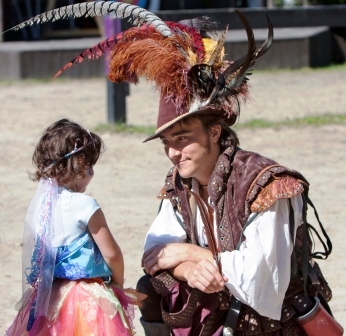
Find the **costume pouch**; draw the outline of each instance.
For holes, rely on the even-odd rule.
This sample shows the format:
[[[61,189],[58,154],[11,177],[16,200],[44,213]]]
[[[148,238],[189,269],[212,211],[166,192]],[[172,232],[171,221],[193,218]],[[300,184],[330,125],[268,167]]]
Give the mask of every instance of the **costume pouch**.
[[[221,335],[223,324],[229,308],[229,294],[225,291],[211,294],[207,294],[195,288],[191,288],[186,282],[177,281],[168,272],[164,272],[151,279],[152,284],[158,294],[162,295],[161,306],[162,317],[165,324],[170,326],[172,334],[181,336],[194,335]]]

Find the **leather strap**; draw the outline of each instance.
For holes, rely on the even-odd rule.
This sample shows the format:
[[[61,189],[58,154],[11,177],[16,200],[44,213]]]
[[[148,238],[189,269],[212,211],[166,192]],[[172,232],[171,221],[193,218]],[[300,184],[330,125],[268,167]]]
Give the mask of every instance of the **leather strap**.
[[[315,252],[310,255],[310,257],[317,259],[327,259],[327,257],[331,254],[332,250],[332,244],[330,239],[321,222],[319,218],[319,216],[316,209],[314,205],[308,196],[306,196],[306,200],[309,205],[314,209],[314,213],[316,218],[318,222],[323,235],[325,237],[326,241],[325,243],[317,231],[312,225],[308,224],[309,229],[314,231],[322,245],[324,249],[324,252]]]
[[[217,239],[214,235],[213,222],[213,216],[204,201],[196,193],[192,191],[188,188],[184,186],[185,190],[195,199],[196,205],[200,209],[201,218],[203,222],[208,242],[208,247],[212,253],[213,257],[216,262],[221,273],[222,271],[221,263],[218,257],[218,254],[220,251],[218,247],[219,245]],[[195,209],[191,209],[192,213],[194,213]]]
[[[240,311],[241,306],[241,302],[237,299],[234,296],[232,299],[230,308],[224,324],[223,331],[223,336],[232,336],[234,335],[237,322]]]

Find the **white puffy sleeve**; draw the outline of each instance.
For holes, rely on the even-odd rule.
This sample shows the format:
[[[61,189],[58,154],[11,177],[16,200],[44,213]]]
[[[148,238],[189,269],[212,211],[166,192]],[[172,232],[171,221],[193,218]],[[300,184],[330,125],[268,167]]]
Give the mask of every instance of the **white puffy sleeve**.
[[[286,199],[281,199],[276,202],[269,208],[259,214],[256,218],[244,231],[245,240],[241,245],[239,249],[231,252],[225,252],[221,253],[221,261],[224,274],[229,279],[226,285],[233,295],[241,301],[256,310],[259,314],[280,321],[282,303],[290,280],[291,254],[293,250],[293,246],[290,235],[289,214],[289,201]],[[297,228],[302,222],[302,207],[303,203],[301,195],[291,198],[291,203],[294,211],[295,221],[295,233]]]
[[[182,224],[182,219],[180,215],[176,213],[170,201],[166,199],[162,201],[161,208],[156,218],[151,226],[148,231],[145,240],[144,247],[144,251],[145,251],[154,246],[159,244],[178,243],[184,242],[186,239],[186,233],[179,222],[179,220]]]

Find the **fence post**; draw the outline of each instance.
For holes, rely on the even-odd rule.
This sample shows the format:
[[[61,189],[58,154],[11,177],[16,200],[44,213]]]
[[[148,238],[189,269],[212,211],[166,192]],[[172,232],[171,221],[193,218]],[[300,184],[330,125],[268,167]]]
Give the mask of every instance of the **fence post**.
[[[130,93],[129,85],[127,82],[119,83],[113,83],[107,79],[107,117],[108,123],[114,124],[115,123],[126,123],[126,98]],[[121,26],[121,19],[113,18],[106,16],[104,19],[105,30],[105,34],[107,38],[114,35],[118,34],[122,31]],[[109,65],[105,64],[106,68],[106,73],[108,73],[108,66]]]
[[[3,7],[2,9],[3,5],[2,0],[0,0],[0,44],[3,40],[2,33],[3,33],[4,27],[3,12]]]

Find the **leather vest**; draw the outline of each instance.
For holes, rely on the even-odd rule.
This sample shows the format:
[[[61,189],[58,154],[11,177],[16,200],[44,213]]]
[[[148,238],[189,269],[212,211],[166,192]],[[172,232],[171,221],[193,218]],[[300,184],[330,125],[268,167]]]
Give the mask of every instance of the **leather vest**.
[[[220,156],[209,181],[208,188],[209,195],[216,219],[220,251],[232,251],[236,248],[241,236],[242,231],[251,213],[260,212],[268,208],[278,199],[289,198],[299,194],[308,195],[309,183],[299,172],[283,167],[276,162],[253,152],[245,151],[239,148],[228,147]],[[277,321],[261,316],[253,309],[243,304],[238,320],[236,335],[277,335],[304,335],[295,321],[294,317],[311,309],[312,303],[304,293],[304,282],[301,271],[302,265],[302,248],[304,240],[304,233],[301,225],[297,230],[294,252],[292,258],[291,279],[282,308],[281,320]],[[177,170],[172,167],[166,177],[165,186],[159,194],[158,198],[169,198],[174,208],[182,215],[188,239],[192,244],[197,244],[192,213],[189,202],[190,195],[185,189],[191,187],[191,180],[181,178]],[[316,280],[313,284],[309,283],[307,290],[310,298],[318,291],[323,293],[328,302],[331,298],[331,291],[316,262],[313,267]],[[309,236],[305,239],[308,255],[311,255],[311,240]]]

